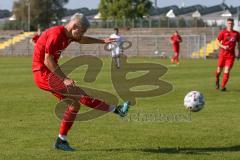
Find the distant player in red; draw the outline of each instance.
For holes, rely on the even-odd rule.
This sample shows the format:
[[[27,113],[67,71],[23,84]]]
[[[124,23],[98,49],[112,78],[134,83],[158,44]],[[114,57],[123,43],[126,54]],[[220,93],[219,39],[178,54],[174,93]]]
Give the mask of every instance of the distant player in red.
[[[41,29],[39,27],[36,34],[35,33],[31,40],[31,42],[35,45],[37,41],[41,35]]]
[[[216,89],[220,89],[219,78],[224,67],[224,73],[221,86],[221,91],[226,91],[226,85],[229,79],[229,77],[230,71],[233,66],[235,58],[235,52],[236,42],[238,45],[238,59],[240,55],[240,42],[240,35],[238,31],[233,30],[234,22],[234,20],[230,18],[227,21],[227,28],[222,30],[219,34],[218,37],[219,44],[220,48],[218,63],[218,65],[216,73]]]
[[[56,97],[60,100],[65,98],[72,99],[74,102],[70,105],[69,105],[64,114],[61,123],[58,137],[55,144],[55,148],[66,151],[73,151],[68,142],[67,141],[67,135],[73,123],[80,108],[80,103],[92,108],[101,110],[103,111],[116,113],[118,115],[123,117],[127,114],[129,106],[129,102],[124,102],[123,105],[109,105],[102,101],[91,97],[85,93],[82,89],[75,85],[74,80],[71,79],[64,74],[58,64],[58,60],[60,56],[62,51],[73,41],[86,44],[97,43],[110,43],[116,41],[111,38],[102,39],[98,39],[90,37],[84,36],[84,34],[89,27],[89,22],[86,17],[82,14],[76,13],[71,18],[70,22],[64,26],[56,26],[48,29],[44,31],[38,40],[34,48],[32,68],[35,83],[39,88],[52,93]]]
[[[170,37],[170,41],[171,41],[174,53],[173,57],[171,58],[171,62],[173,63],[177,62],[175,63],[179,64],[179,56],[180,48],[180,44],[182,41],[182,39],[178,32],[179,31],[175,31],[175,33]]]

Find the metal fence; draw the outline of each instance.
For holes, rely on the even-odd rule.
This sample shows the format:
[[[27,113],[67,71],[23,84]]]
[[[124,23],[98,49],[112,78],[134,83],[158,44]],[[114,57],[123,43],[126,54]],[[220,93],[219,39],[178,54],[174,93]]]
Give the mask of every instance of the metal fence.
[[[201,19],[191,18],[185,19],[181,17],[182,18],[172,18],[160,17],[153,19],[149,18],[143,19],[134,19],[128,20],[130,19],[114,20],[98,20],[90,19],[91,28],[112,28],[116,27],[125,28],[172,28],[182,28],[201,27],[207,27],[211,26],[211,27],[217,26],[217,23],[213,23],[212,25],[209,25],[206,23]],[[2,21],[4,22],[0,22],[0,29],[19,29],[27,31],[29,26],[25,23],[23,22],[21,23],[13,21]],[[58,23],[54,24],[50,24],[48,25],[49,27],[55,25],[63,25],[67,23],[59,21]]]
[[[124,53],[130,56],[157,56],[166,58],[172,56],[173,53],[172,46],[169,39],[170,35],[132,35],[130,36],[123,36],[125,40],[132,42],[132,47],[125,51]],[[104,50],[104,44],[84,44],[72,43],[63,51],[63,55],[77,56],[78,55],[92,55],[103,56],[110,55],[110,52]],[[191,58],[192,53],[200,50],[200,49],[205,47],[207,43],[207,39],[206,35],[182,35],[183,42],[181,44],[180,54],[182,58]],[[32,55],[34,46],[30,42],[30,38],[26,38],[26,39],[14,44],[10,45],[4,49],[0,49],[0,55]],[[109,37],[109,35],[92,35],[90,36],[101,38],[105,37]]]
[[[150,19],[151,18],[143,19],[136,19],[128,20],[130,19],[114,20],[104,20],[106,21],[100,20],[90,20],[91,26],[93,28],[109,28],[120,27],[139,28],[183,28],[202,27],[208,27],[207,23],[205,23],[202,19],[192,18],[185,19],[182,17],[178,18],[174,18],[158,17],[160,18]],[[216,26],[218,24],[212,23],[214,24],[210,25],[212,27]]]
[[[126,54],[130,56],[157,56],[165,58],[172,56],[173,52],[172,47],[172,45],[169,39],[170,35],[160,35],[156,36],[152,35],[132,35],[130,36],[124,36],[124,40],[131,41],[132,43],[132,47],[125,51],[123,52]],[[181,44],[181,57],[184,58],[191,58],[193,52],[196,52],[205,47],[207,43],[207,40],[206,35],[184,35],[183,37],[182,35],[183,41]],[[66,56],[67,54],[74,55],[97,55],[99,56],[110,55],[111,53],[104,50],[104,45],[100,44],[86,44],[80,45],[77,43],[73,43],[63,52]],[[107,35],[103,35],[101,36],[94,36],[99,38],[108,37]]]

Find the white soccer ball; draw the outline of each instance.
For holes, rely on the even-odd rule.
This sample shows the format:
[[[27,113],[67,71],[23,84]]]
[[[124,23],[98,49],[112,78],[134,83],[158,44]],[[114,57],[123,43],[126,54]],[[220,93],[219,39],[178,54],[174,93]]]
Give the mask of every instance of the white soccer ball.
[[[153,54],[158,55],[159,53],[159,51],[157,50],[153,52],[155,53]]]
[[[184,99],[184,105],[187,109],[188,110],[193,112],[197,112],[201,110],[204,106],[205,104],[205,100],[203,94],[197,91],[192,91],[188,93],[187,94]]]

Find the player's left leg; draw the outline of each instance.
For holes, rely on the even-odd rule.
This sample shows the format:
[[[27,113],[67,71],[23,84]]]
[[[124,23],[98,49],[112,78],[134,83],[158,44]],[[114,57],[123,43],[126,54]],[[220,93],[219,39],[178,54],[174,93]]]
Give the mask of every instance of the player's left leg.
[[[224,73],[221,86],[221,91],[226,91],[226,86],[230,76],[230,72],[232,67],[233,66],[235,57],[231,57],[227,59],[225,63],[224,72]]]
[[[171,61],[172,64],[175,63],[176,59],[176,52],[174,50],[174,55],[172,56]]]
[[[112,50],[112,59],[114,60],[115,64],[115,65],[118,69],[118,65],[117,56],[116,49]]]
[[[221,91],[226,91],[226,85],[229,79],[230,69],[229,67],[225,67],[224,70],[224,72],[221,86]]]
[[[120,67],[120,55],[116,55],[113,57],[115,64],[116,68],[119,69]]]
[[[174,54],[171,60],[171,63],[175,63],[175,61],[178,65],[179,63],[179,53],[178,48],[174,48]]]
[[[172,58],[171,62],[174,63],[176,62],[176,64],[179,64],[179,48],[180,50],[179,46],[173,46],[174,56]]]
[[[79,102],[73,99],[72,98],[71,104],[68,104],[64,113],[63,114],[62,119],[60,125],[59,134],[57,139],[56,140],[55,145],[55,149],[57,149],[67,151],[74,151],[74,150],[69,144],[67,140],[67,137],[68,133],[73,125],[73,124],[80,109],[80,105]],[[54,93],[53,91],[53,95],[57,97],[60,100],[64,99],[66,97],[58,93]]]
[[[179,52],[176,52],[176,63],[179,64],[180,64],[179,61]]]

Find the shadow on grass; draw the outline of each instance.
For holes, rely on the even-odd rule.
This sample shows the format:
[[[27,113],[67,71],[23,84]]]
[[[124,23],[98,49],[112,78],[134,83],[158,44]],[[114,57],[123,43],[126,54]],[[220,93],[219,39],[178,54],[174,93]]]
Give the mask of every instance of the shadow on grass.
[[[215,147],[197,148],[187,148],[189,147],[183,148],[179,147],[173,148],[165,148],[167,147],[160,148],[162,147],[154,148],[121,148],[103,149],[99,149],[93,150],[95,151],[115,152],[138,152],[155,153],[172,154],[199,154],[208,155],[212,152],[239,152],[240,150],[240,145],[235,145],[237,146],[221,147]],[[85,151],[94,151],[90,150],[83,150]]]

